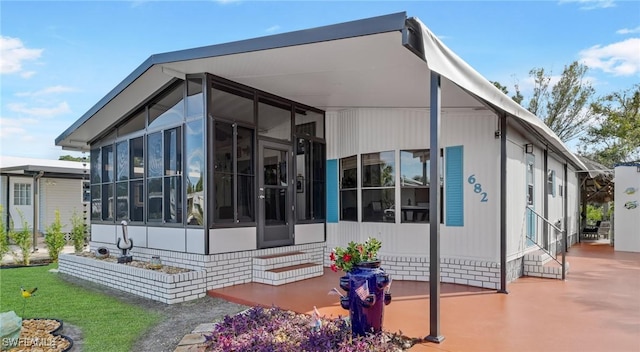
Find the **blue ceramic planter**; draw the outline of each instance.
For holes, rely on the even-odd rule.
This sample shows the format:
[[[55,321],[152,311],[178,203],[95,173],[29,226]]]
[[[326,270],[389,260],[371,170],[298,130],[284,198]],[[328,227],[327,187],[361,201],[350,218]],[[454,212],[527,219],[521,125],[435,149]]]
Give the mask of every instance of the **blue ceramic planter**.
[[[349,309],[353,335],[363,336],[369,333],[376,333],[382,330],[383,315],[384,305],[390,304],[391,298],[391,294],[383,292],[389,283],[389,277],[380,266],[380,261],[372,261],[358,264],[348,273],[340,279],[340,287],[349,293],[341,301],[341,306],[345,309]]]

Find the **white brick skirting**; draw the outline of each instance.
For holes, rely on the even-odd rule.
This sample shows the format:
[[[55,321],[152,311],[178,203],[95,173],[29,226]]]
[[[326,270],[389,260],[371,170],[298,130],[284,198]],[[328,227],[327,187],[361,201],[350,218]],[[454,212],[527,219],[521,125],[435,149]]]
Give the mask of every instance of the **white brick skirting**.
[[[459,284],[490,289],[497,289],[500,285],[500,264],[492,262],[469,260],[453,258],[440,258],[441,280],[442,282]],[[429,281],[429,257],[387,256],[378,256],[382,263],[381,266],[390,277],[394,280],[425,281]],[[330,266],[330,262],[327,257],[325,261],[325,266]]]
[[[59,272],[168,304],[177,303],[204,297],[208,290],[252,282],[254,282],[252,257],[275,255],[293,251],[305,252],[306,262],[322,264],[324,253],[325,243],[315,243],[250,251],[208,255],[193,254],[135,247],[130,253],[134,260],[149,261],[152,256],[161,256],[162,264],[191,270],[190,272],[171,275],[151,270],[69,254],[61,254],[59,260]],[[119,256],[121,252],[115,245],[96,242],[91,242],[91,250],[104,246],[108,248],[112,256]],[[316,276],[317,272],[310,273],[310,269],[300,270],[299,279]]]
[[[192,271],[175,274],[168,274],[121,264],[68,254],[61,254],[59,260],[59,272],[90,281],[139,296],[169,304],[177,303],[204,297],[206,290],[205,271]]]

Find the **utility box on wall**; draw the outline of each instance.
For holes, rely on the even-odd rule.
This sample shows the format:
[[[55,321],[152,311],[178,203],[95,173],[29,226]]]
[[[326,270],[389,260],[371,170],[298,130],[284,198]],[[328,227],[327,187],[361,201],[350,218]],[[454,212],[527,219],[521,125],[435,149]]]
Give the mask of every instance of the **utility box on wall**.
[[[614,236],[614,247],[616,251],[640,252],[640,163],[629,163],[615,166],[615,185]]]

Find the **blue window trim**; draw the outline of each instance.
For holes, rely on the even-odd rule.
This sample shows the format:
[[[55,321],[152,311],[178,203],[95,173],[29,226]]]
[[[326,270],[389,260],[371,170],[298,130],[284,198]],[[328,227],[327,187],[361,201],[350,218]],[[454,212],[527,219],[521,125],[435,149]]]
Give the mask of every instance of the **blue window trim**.
[[[445,196],[446,202],[445,206],[446,210],[445,226],[456,226],[460,227],[464,226],[464,167],[463,146],[455,146],[445,148]]]
[[[339,219],[339,186],[338,163],[338,159],[330,159],[326,161],[326,183],[327,191],[326,198],[326,223],[338,223]]]

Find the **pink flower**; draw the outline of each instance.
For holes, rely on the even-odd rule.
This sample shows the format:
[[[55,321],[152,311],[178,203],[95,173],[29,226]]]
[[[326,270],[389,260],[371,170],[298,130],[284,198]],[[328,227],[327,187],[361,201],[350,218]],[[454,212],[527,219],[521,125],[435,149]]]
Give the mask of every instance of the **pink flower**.
[[[336,259],[335,254],[335,252],[331,252],[330,256],[330,260],[333,261],[337,260]]]
[[[343,261],[348,263],[351,260],[352,256],[350,254],[346,253],[343,256]]]
[[[338,270],[337,266],[335,264],[331,264],[330,268],[333,272],[337,272]]]

